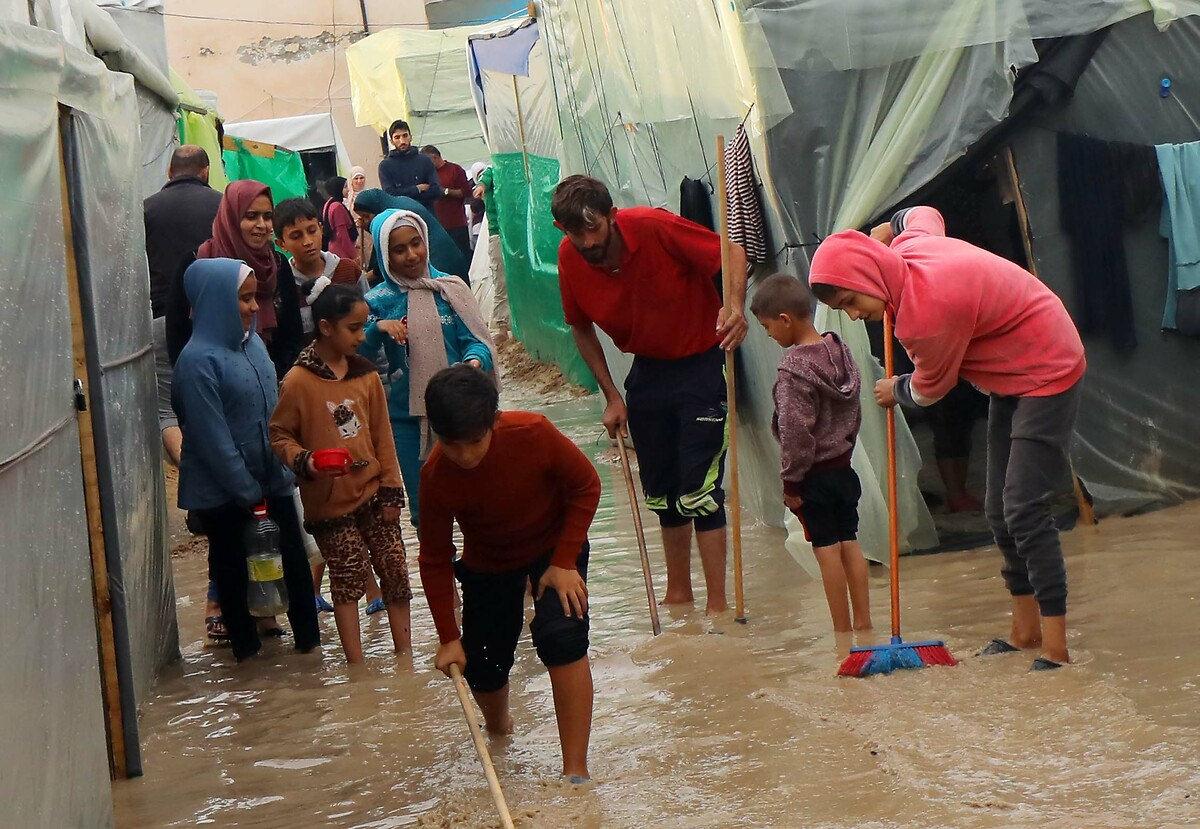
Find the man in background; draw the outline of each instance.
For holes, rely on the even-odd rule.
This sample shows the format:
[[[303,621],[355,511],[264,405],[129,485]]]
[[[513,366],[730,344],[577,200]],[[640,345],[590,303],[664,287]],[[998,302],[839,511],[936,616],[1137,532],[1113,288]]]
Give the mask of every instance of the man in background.
[[[443,227],[468,258],[471,256],[470,233],[466,213],[466,198],[470,195],[471,189],[469,180],[463,167],[453,162],[445,160],[436,146],[426,145],[420,151],[433,162],[444,194],[436,203],[435,208],[436,217]]]
[[[186,258],[194,254],[197,248],[212,235],[212,225],[222,198],[221,194],[208,186],[210,159],[204,148],[193,145],[183,145],[175,150],[168,167],[168,181],[160,191],[144,200],[144,219],[153,321],[152,328],[156,362],[159,420],[164,448],[171,463],[178,466],[183,436],[171,405],[171,366],[167,355],[165,325],[166,306],[171,285]]]
[[[442,187],[432,161],[413,146],[411,131],[407,122],[397,119],[391,125],[388,132],[393,148],[379,164],[378,173],[381,188],[390,195],[413,198],[432,210],[442,195]]]

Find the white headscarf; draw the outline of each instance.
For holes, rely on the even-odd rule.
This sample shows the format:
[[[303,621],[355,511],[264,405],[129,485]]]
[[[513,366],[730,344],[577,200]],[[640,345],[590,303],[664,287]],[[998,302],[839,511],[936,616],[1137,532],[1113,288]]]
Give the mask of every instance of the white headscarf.
[[[360,166],[355,166],[351,168],[350,176],[347,179],[347,194],[344,200],[346,207],[350,210],[353,216],[354,205],[357,193],[353,184],[355,177],[360,175],[364,176],[364,190],[366,186],[365,177],[365,169]]]
[[[442,329],[442,324],[434,293],[440,294],[449,304],[471,333],[490,349],[494,367],[496,363],[496,351],[489,330],[471,290],[459,277],[439,274],[435,279],[428,262],[428,228],[423,219],[415,212],[398,210],[385,218],[380,228],[380,244],[386,246],[391,233],[398,227],[410,227],[417,231],[425,245],[426,255],[422,274],[415,278],[403,277],[392,272],[386,249],[380,257],[387,280],[397,289],[408,293],[409,415],[425,419],[425,389],[430,379],[439,371],[449,366]],[[431,444],[427,423],[422,422],[422,458]],[[494,369],[491,376],[498,382]]]

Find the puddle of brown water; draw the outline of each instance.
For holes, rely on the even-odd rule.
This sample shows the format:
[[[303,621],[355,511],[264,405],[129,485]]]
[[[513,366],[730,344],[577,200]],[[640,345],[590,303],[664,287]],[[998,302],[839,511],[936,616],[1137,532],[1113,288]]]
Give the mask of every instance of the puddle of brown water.
[[[596,784],[579,790],[559,784],[557,741],[548,679],[525,636],[512,681],[516,736],[492,743],[493,757],[519,827],[564,827],[1135,827],[1200,825],[1200,658],[1194,645],[1200,621],[1200,589],[1191,567],[1200,518],[1193,505],[1067,533],[1075,666],[1051,675],[1025,674],[1030,656],[971,659],[972,650],[1007,629],[998,555],[989,550],[913,558],[904,561],[905,631],[911,637],[942,636],[964,664],[866,680],[836,680],[837,651],[819,583],[807,579],[782,547],[782,532],[758,526],[746,532],[748,626],[691,612],[665,612],[663,637],[649,636],[638,558],[619,469],[601,463],[605,494],[593,530],[591,585],[596,711],[590,760]],[[355,827],[499,827],[452,685],[429,665],[435,641],[423,597],[414,600],[415,661],[394,658],[383,619],[363,623],[369,663],[352,674],[342,660],[331,617],[321,618],[326,644],[320,656],[297,657],[285,644],[268,644],[265,657],[238,668],[226,650],[208,650],[202,643],[203,560],[175,560],[184,662],[165,676],[141,715],[146,777],[114,787],[118,825],[279,827],[303,824]],[[593,455],[601,454],[592,402],[555,407],[550,414]],[[886,622],[886,571],[872,568],[876,624]],[[651,531],[658,592],[662,589],[661,554]]]

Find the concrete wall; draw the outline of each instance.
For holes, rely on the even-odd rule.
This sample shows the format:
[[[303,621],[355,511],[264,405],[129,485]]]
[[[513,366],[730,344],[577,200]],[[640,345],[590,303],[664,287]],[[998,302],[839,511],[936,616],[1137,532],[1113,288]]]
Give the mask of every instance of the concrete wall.
[[[343,50],[364,35],[359,0],[308,0],[269,7],[232,0],[165,0],[168,51],[171,65],[193,88],[215,91],[222,116],[231,122],[331,111],[353,162],[366,168],[370,185],[376,184],[376,167],[381,155],[378,138],[371,128],[355,128]],[[426,27],[423,0],[365,0],[371,32],[397,25]]]

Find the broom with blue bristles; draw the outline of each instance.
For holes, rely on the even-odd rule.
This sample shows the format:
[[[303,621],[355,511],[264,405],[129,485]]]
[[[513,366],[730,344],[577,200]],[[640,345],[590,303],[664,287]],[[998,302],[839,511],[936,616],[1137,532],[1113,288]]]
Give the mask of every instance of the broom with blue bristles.
[[[864,677],[879,674],[887,674],[899,669],[918,669],[932,665],[954,666],[958,663],[942,641],[904,642],[900,634],[899,546],[895,415],[893,406],[886,409],[890,559],[891,639],[889,643],[872,647],[854,647],[839,669],[838,676]],[[891,379],[894,375],[893,325],[890,313],[884,313],[884,344],[886,376]]]

